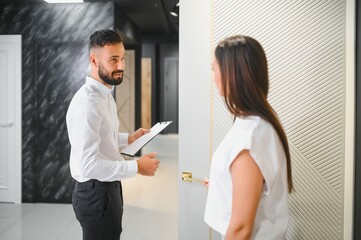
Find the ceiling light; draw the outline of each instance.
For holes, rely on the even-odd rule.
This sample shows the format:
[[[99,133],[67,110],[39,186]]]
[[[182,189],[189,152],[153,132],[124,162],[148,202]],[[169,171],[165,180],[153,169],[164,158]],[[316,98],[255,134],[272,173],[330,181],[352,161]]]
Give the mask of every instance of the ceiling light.
[[[84,1],[82,0],[45,0],[46,2],[51,3],[81,3]]]
[[[179,2],[175,4],[171,12],[170,13],[172,16],[177,17],[178,17],[179,13]]]

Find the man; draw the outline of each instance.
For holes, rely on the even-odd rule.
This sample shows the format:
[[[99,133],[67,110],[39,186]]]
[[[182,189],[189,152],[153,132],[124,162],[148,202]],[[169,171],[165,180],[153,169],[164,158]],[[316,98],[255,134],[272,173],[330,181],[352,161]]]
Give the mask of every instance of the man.
[[[132,134],[117,133],[119,123],[114,99],[111,93],[114,85],[119,85],[123,78],[125,51],[122,39],[117,33],[111,30],[99,30],[90,36],[89,46],[91,70],[90,77],[86,77],[86,82],[77,92],[70,103],[66,118],[69,138],[71,146],[70,163],[71,175],[76,181],[72,202],[75,214],[82,227],[83,235],[83,240],[119,240],[122,229],[123,200],[122,196],[121,179],[132,177],[138,173],[142,175],[153,176],[160,162],[155,158],[156,153],[145,155],[136,160],[125,161],[117,149],[131,143],[150,130],[140,128]]]

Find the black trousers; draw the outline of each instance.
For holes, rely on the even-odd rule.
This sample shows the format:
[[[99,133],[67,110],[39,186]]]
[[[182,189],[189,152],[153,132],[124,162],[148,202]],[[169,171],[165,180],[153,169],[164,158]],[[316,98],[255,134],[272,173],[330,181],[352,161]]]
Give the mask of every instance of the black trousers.
[[[80,223],[83,233],[83,240],[119,240],[122,230],[123,201],[121,181],[109,182],[102,182],[95,180],[89,180],[89,181],[82,183],[77,182],[74,189],[72,201],[73,207],[76,217]]]

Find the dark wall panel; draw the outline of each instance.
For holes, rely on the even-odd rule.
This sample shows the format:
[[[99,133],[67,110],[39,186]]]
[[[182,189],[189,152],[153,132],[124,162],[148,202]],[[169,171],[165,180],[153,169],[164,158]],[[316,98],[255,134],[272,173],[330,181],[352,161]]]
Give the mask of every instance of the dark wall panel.
[[[67,136],[65,121],[65,113],[73,95],[84,82],[85,78],[89,71],[87,52],[87,41],[91,33],[98,29],[107,28],[113,29],[114,23],[114,3],[55,4],[0,4],[0,34],[22,34],[22,118],[23,150],[22,154],[23,188],[23,202],[70,202],[74,182],[70,176],[69,163],[69,154],[70,148]]]
[[[175,61],[169,61],[168,57],[174,60],[179,58],[179,48],[178,44],[174,43],[164,43],[160,45],[160,83],[160,107],[160,117],[161,121],[165,121],[172,120],[173,122],[170,126],[163,131],[163,133],[178,133],[178,84],[178,66],[175,66]]]
[[[71,198],[73,182],[69,170],[69,159],[70,147],[67,135],[65,120],[67,109],[72,97],[81,86],[85,78],[88,64],[88,53],[87,48],[80,43],[74,43],[41,44],[37,44],[38,50],[36,54],[38,66],[37,71],[38,75],[36,83],[37,88],[36,95],[37,110],[36,115],[37,124],[36,173],[37,199],[46,202],[58,201],[63,202],[68,202]]]

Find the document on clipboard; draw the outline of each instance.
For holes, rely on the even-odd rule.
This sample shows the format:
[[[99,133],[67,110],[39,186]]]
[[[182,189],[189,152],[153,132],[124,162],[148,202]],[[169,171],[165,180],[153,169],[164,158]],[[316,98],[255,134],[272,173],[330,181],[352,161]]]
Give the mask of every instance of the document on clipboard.
[[[150,141],[163,130],[170,124],[173,122],[171,121],[166,121],[164,122],[159,122],[152,127],[149,132],[145,134],[129,145],[121,151],[121,154],[132,157],[140,150]]]

